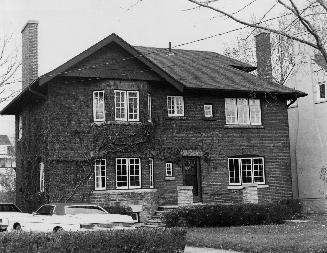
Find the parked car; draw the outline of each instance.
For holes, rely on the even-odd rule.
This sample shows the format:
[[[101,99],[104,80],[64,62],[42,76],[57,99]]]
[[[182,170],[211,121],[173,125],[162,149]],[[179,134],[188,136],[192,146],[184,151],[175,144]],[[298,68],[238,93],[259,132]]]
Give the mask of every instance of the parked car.
[[[39,209],[30,216],[26,217],[25,218],[14,222],[9,230],[14,229],[14,224],[24,231],[31,231],[46,232],[62,230],[70,231],[112,229],[126,229],[135,228],[134,221],[130,215],[110,214],[104,209],[98,205],[81,203],[52,203],[42,205]]]
[[[9,226],[13,227],[14,225],[15,224],[15,229],[19,229],[18,224],[14,223],[19,220],[24,220],[30,217],[32,217],[32,215],[27,213],[23,213],[15,204],[11,203],[0,203],[0,232],[7,231],[7,230]]]

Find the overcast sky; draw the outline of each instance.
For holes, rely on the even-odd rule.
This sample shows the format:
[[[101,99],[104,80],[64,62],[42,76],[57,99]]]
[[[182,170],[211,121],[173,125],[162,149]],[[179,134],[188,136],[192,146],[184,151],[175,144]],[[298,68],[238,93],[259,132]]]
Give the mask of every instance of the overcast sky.
[[[220,16],[215,12],[201,8],[193,9],[194,5],[185,0],[54,0],[0,0],[0,35],[13,33],[13,41],[12,46],[21,47],[21,31],[27,20],[39,20],[39,76],[58,66],[112,33],[116,33],[129,43],[133,45],[160,47],[167,47],[170,40],[174,46],[231,30],[242,26],[232,21]],[[226,11],[233,12],[252,2],[250,6],[239,13],[240,17],[248,20],[255,15],[259,20],[274,4],[275,0],[220,0],[219,3]],[[229,34],[215,37],[180,47],[178,48],[214,51],[222,53],[223,49],[232,43],[238,33],[234,32]],[[0,118],[0,134],[14,135],[13,121],[10,117]],[[267,14],[266,18],[278,16],[281,12],[281,8],[275,7]]]

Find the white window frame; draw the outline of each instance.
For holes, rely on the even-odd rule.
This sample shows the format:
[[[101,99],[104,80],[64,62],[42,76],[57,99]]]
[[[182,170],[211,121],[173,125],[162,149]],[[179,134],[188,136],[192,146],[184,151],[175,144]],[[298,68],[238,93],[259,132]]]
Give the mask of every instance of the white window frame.
[[[152,98],[150,93],[148,93],[148,122],[152,122]]]
[[[262,115],[260,99],[236,98],[225,98],[225,109],[226,125],[262,125]],[[240,122],[240,115],[241,111],[243,114],[243,122]],[[241,103],[247,101],[247,103],[241,105]],[[254,122],[253,119],[258,119]],[[256,113],[256,116],[253,115]]]
[[[149,188],[154,188],[154,175],[153,171],[154,173],[153,168],[153,159],[151,158],[149,158],[149,179],[150,183],[149,184]]]
[[[184,116],[184,101],[183,96],[167,96],[167,107],[168,115],[169,117]],[[181,107],[182,111],[180,114],[178,108],[179,107]]]
[[[265,166],[264,157],[241,157],[239,158],[228,158],[228,163],[229,181],[229,185],[244,185],[253,184],[264,185],[265,183]],[[251,161],[251,182],[245,183],[243,183],[242,178],[243,177],[242,172],[242,160],[244,159],[250,159]],[[230,160],[238,160],[239,172],[239,183],[231,183],[231,175],[229,166],[230,162]],[[255,167],[254,160],[256,159],[261,159],[262,161],[262,169],[263,177],[262,175],[263,182],[255,182],[254,169],[254,165]]]
[[[167,162],[169,163],[166,163],[166,177],[172,177],[173,175],[173,164],[171,162]]]
[[[95,159],[94,164],[94,184],[95,190],[106,190],[107,179],[106,178],[106,159]],[[104,185],[102,185],[102,178],[104,178]],[[99,186],[97,186],[97,180],[99,180]],[[102,165],[101,161],[104,161],[104,165]],[[102,170],[104,166],[104,171],[102,171]],[[101,173],[104,172],[104,175]]]
[[[141,178],[142,180],[141,174],[142,176],[142,169],[141,162],[140,158],[116,158],[116,189],[139,189],[142,187],[142,183]],[[118,186],[118,180],[117,165],[117,161],[119,160],[126,160],[127,172],[127,186]],[[131,160],[133,159],[138,160],[139,170],[139,174],[137,175],[131,175]],[[138,176],[139,178],[139,186],[131,186],[131,182],[130,177],[133,176]]]
[[[115,120],[118,121],[126,121],[135,122],[139,121],[139,91],[133,90],[128,91],[124,90],[114,90],[114,98],[115,116]],[[117,115],[117,107],[116,109],[117,103],[117,95],[115,95],[119,93],[119,94],[123,94],[124,102],[119,102],[123,104],[123,105],[124,106],[119,108],[123,108],[124,116],[119,118]],[[132,93],[136,93],[136,101],[137,101],[136,105],[137,107],[136,114],[132,114],[129,109],[130,105],[129,101]],[[130,115],[136,115],[136,118],[130,118]]]
[[[213,116],[213,112],[212,108],[213,108],[212,104],[205,104],[204,107],[204,117],[207,118],[212,118]]]
[[[19,141],[22,137],[23,133],[23,126],[22,117],[21,113],[18,117],[18,139]]]
[[[45,181],[44,176],[45,178],[44,164],[45,163],[41,162],[39,164],[39,188],[40,192],[44,192],[45,190]]]
[[[97,91],[93,91],[93,116],[94,122],[101,122],[105,121],[105,94],[104,90],[101,90]],[[103,116],[102,118],[97,118],[97,105],[101,103],[99,103],[100,94],[102,94],[103,98],[103,106],[102,110]]]

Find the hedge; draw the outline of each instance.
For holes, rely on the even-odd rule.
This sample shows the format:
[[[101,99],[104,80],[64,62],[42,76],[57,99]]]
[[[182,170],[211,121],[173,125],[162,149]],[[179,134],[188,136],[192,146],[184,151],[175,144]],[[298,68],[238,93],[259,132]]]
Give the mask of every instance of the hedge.
[[[233,204],[225,205],[221,204],[209,205],[198,205],[181,207],[164,214],[164,221],[167,227],[185,226],[188,227],[206,227],[229,226],[254,225],[265,224],[274,224],[283,223],[285,219],[290,219],[296,216],[299,216],[301,212],[301,206],[299,202],[295,200],[283,200],[275,203],[257,204]]]
[[[145,253],[168,252],[183,252],[185,245],[185,239],[186,231],[180,228],[166,229],[147,229],[126,230],[97,231],[89,232],[68,232],[64,231],[55,233],[46,233],[20,232],[0,233],[0,252],[35,253],[50,253],[54,252],[63,253],[76,253],[103,252],[118,253],[141,252]]]

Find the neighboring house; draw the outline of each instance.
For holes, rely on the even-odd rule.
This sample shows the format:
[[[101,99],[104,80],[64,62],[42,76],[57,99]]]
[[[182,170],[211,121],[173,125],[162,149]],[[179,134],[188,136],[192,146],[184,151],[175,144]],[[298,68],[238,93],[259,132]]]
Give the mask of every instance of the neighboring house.
[[[15,169],[16,165],[15,159],[14,148],[10,141],[9,137],[6,135],[0,135],[0,170],[3,168],[11,168]]]
[[[289,111],[290,138],[293,180],[293,187],[294,197],[303,200],[306,212],[327,212],[327,151],[327,92],[327,67],[325,62],[321,56],[316,54],[309,48],[300,46],[296,64],[291,73],[285,82],[286,86],[302,90],[309,95],[298,100],[290,106]]]
[[[292,198],[287,101],[307,94],[271,82],[270,43],[269,34],[261,34],[257,36],[259,78],[251,74],[255,67],[212,52],[132,46],[116,35],[112,34],[54,70],[37,78],[37,22],[30,22],[23,28],[23,91],[1,113],[5,115],[16,115],[17,153],[17,204],[28,210],[36,201],[83,201],[109,205],[141,205],[141,216],[150,216],[159,205],[189,204],[194,202],[215,203],[264,202]]]

